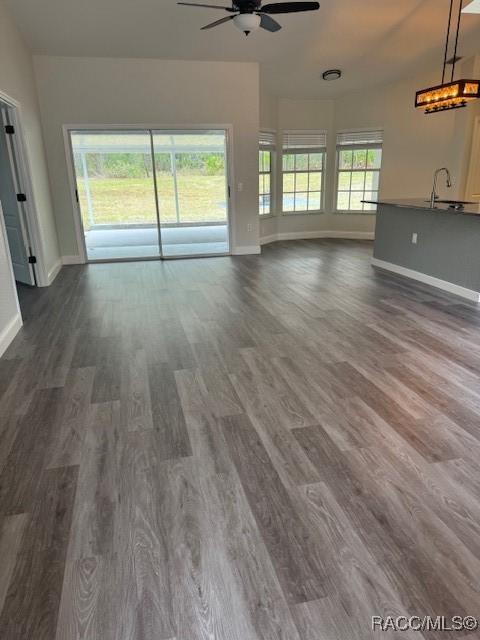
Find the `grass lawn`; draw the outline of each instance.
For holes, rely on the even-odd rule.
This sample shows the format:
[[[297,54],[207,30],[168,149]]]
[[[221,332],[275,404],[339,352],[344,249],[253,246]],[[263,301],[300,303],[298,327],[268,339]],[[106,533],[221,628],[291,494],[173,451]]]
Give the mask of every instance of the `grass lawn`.
[[[156,223],[156,215],[153,182],[152,178],[91,178],[89,182],[92,202],[94,224],[103,224]],[[227,212],[226,205],[226,184],[224,176],[187,175],[179,173],[177,176],[180,222],[226,221]],[[158,173],[157,178],[161,223],[177,222],[173,176],[167,173]],[[84,180],[79,177],[78,188],[83,222],[86,230],[90,228]]]

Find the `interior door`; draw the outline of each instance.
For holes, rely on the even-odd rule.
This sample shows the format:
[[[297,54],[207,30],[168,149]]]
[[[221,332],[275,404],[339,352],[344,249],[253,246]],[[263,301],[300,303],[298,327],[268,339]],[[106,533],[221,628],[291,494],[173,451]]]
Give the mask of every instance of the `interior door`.
[[[152,132],[155,171],[159,211],[162,257],[178,257],[220,255],[229,253],[229,225],[228,210],[229,200],[227,158],[227,136],[225,130],[157,130]]]
[[[29,247],[28,234],[25,219],[24,205],[17,198],[17,194],[21,192],[18,170],[15,159],[14,150],[10,134],[6,133],[5,127],[10,125],[9,116],[7,107],[1,106],[2,126],[0,126],[0,197],[15,278],[19,282],[31,285],[35,284],[33,265],[29,263]]]

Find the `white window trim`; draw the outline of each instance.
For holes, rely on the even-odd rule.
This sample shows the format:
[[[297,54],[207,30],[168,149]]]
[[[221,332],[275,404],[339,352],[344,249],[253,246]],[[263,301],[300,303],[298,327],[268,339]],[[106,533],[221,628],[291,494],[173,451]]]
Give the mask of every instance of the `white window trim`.
[[[261,195],[270,195],[270,211],[267,213],[261,213],[260,208],[260,198],[259,201],[259,208],[258,213],[262,220],[263,219],[274,215],[274,159],[275,153],[272,148],[264,147],[265,148],[259,147],[259,151],[268,152],[270,155],[270,171],[260,171],[260,166],[258,172],[259,177],[263,175],[270,175],[270,189],[269,193],[264,193],[262,194],[259,189],[259,199]]]
[[[281,216],[316,215],[325,213],[326,176],[327,174],[327,138],[328,134],[327,130],[286,130],[282,132],[281,159],[280,167],[281,177]],[[284,210],[283,205],[284,191],[283,182],[284,173],[320,173],[322,177],[321,184],[320,209],[291,210]],[[283,171],[283,156],[286,154],[307,154],[310,153],[322,153],[322,170],[304,171]],[[322,139],[320,145],[316,145],[296,146],[297,145],[288,146],[288,139],[290,135],[293,139],[297,136],[301,138],[310,136]],[[295,190],[292,194],[295,195]]]
[[[261,213],[259,204],[258,213],[261,220],[276,216],[276,200],[275,196],[276,190],[276,180],[277,134],[277,130],[262,128],[259,133],[259,151],[270,151],[270,211],[267,213]],[[272,135],[273,139],[272,143],[266,143],[262,144],[262,134]],[[263,173],[267,173],[258,171],[259,176]]]
[[[382,163],[383,161],[383,128],[379,127],[370,128],[339,130],[336,134],[336,147],[334,193],[333,214],[368,215],[376,215],[377,210],[337,209],[338,195],[339,173],[340,173],[339,164],[340,151],[349,150],[378,149],[382,149]],[[363,142],[347,144],[338,144],[338,136],[342,134],[353,134],[370,133],[377,132],[382,135],[382,142]],[[378,169],[370,169],[378,172],[379,177],[377,193],[380,191],[381,175],[382,166]],[[365,173],[368,169],[352,169],[348,172],[361,172]],[[351,193],[351,189],[347,192]]]

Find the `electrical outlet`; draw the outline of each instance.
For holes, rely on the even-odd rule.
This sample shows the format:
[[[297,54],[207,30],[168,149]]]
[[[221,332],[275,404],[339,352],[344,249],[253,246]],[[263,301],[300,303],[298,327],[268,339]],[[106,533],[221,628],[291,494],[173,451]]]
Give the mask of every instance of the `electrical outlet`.
[[[242,192],[243,190],[243,182],[238,182],[238,185],[237,186],[238,192]]]
[[[247,226],[247,232],[253,232],[253,225],[250,223],[248,223]]]
[[[413,234],[412,232],[412,244],[417,244],[418,239],[418,235],[415,231]]]

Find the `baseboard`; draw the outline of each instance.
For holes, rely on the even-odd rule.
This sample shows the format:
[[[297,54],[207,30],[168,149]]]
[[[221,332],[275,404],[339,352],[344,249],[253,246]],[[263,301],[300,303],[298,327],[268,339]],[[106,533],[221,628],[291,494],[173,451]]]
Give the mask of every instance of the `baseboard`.
[[[66,256],[62,256],[62,264],[64,265],[68,265],[85,264],[79,255],[64,255]]]
[[[60,271],[62,266],[62,259],[60,258],[48,272],[47,275],[47,286],[51,285]]]
[[[372,231],[349,231],[337,230],[333,230],[327,232],[326,238],[350,239],[361,240],[374,240],[376,234]]]
[[[232,249],[232,255],[246,255],[259,254],[261,253],[261,249],[259,245],[253,245],[251,246],[239,246]]]
[[[347,239],[374,240],[374,232],[351,231],[331,230],[316,230],[314,231],[286,232],[263,236],[260,240],[261,245],[277,241],[290,240],[328,238]]]
[[[273,242],[278,241],[278,234],[273,234],[269,235],[260,237],[260,245],[268,244]]]
[[[0,357],[2,356],[15,337],[22,326],[23,322],[20,313],[17,313],[15,317],[11,320],[5,328],[0,334]]]
[[[394,273],[420,282],[442,290],[477,303],[480,301],[480,293],[461,286],[411,269],[378,259],[372,257],[371,262],[373,267]]]
[[[43,286],[50,286],[56,278],[62,267],[64,265],[82,264],[83,263],[80,256],[72,255],[70,256],[62,256],[53,266],[47,273],[47,283]]]

